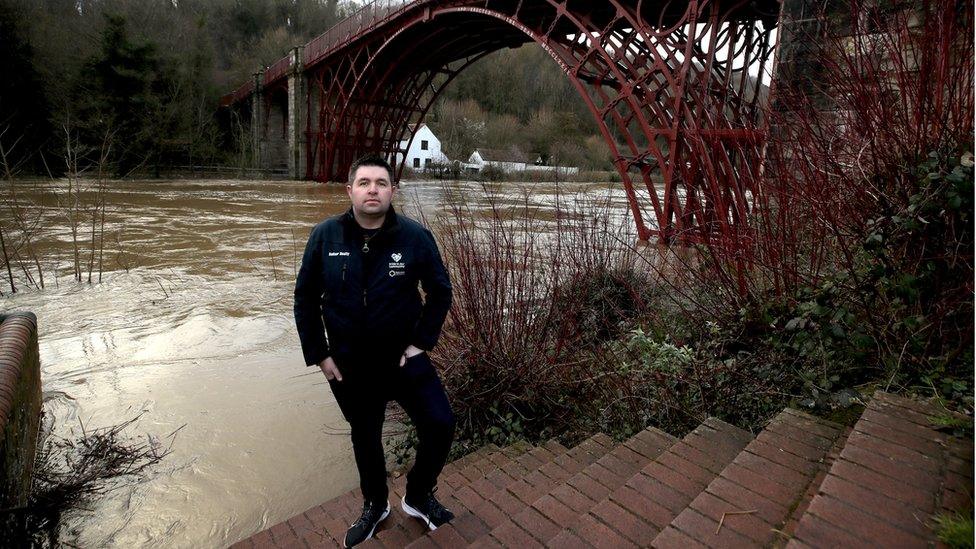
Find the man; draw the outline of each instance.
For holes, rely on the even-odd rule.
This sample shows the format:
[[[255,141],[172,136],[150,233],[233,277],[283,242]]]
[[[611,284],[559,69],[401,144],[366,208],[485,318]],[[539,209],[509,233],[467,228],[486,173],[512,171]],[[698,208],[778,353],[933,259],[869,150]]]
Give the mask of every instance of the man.
[[[391,204],[397,190],[390,165],[380,157],[365,157],[352,164],[347,189],[352,207],[344,214],[325,220],[311,231],[296,284],[294,312],[306,364],[320,367],[345,418],[349,423],[364,502],[362,515],[348,530],[343,545],[349,548],[370,538],[390,512],[383,445],[380,439],[388,400],[398,401],[416,426],[419,440],[415,464],[407,476],[406,494],[400,505],[408,515],[419,518],[432,530],[454,518],[434,497],[437,478],[443,467],[453,439],[454,418],[440,379],[427,354],[435,345],[451,303],[452,287],[431,232],[419,224],[395,212]],[[422,301],[418,286],[425,292]]]

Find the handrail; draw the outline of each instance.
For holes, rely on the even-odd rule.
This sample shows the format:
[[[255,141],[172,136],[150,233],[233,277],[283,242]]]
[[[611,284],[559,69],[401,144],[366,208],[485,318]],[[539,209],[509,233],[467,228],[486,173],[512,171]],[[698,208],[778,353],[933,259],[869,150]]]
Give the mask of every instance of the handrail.
[[[233,104],[244,99],[252,94],[254,90],[255,84],[253,79],[248,80],[232,92],[221,97],[220,102],[220,106],[225,107]]]
[[[265,69],[263,79],[263,85],[266,86],[276,81],[287,74],[289,68],[291,67],[292,55],[290,54],[280,59]]]
[[[306,44],[303,54],[303,63],[306,67],[316,62],[339,47],[347,43],[364,31],[397,15],[409,8],[426,0],[375,0],[364,5],[358,10]]]

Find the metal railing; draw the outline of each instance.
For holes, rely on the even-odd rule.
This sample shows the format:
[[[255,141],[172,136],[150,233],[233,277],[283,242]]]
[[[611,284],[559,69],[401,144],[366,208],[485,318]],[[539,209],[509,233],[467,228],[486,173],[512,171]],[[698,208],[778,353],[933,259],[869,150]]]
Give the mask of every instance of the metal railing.
[[[263,75],[263,85],[267,86],[272,83],[285,76],[291,66],[292,56],[290,51],[289,54],[283,58],[280,59],[271,65],[265,68]]]
[[[303,53],[303,65],[309,66],[327,55],[339,47],[347,43],[367,30],[399,14],[408,8],[424,2],[426,0],[375,0],[364,5],[358,10],[306,44]]]
[[[220,106],[224,107],[229,106],[249,97],[253,93],[255,85],[253,78],[247,81],[232,92],[221,97],[220,102]]]

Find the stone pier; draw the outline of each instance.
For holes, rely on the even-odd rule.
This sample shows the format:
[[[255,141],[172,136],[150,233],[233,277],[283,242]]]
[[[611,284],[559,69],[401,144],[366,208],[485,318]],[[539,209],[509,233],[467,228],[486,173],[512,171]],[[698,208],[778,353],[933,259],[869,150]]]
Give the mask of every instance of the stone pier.
[[[307,170],[306,161],[307,142],[306,127],[308,113],[306,99],[308,95],[308,84],[302,63],[302,46],[297,46],[291,52],[291,65],[287,79],[288,85],[287,98],[288,172],[291,179],[305,179]]]

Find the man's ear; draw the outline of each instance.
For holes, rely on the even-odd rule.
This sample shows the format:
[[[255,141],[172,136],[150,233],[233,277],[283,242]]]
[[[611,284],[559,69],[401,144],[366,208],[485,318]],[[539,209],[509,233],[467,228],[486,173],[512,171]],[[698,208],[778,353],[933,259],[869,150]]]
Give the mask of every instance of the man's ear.
[[[352,194],[351,191],[352,187],[351,184],[347,184],[346,186],[347,194],[350,198],[350,199],[352,198]]]

